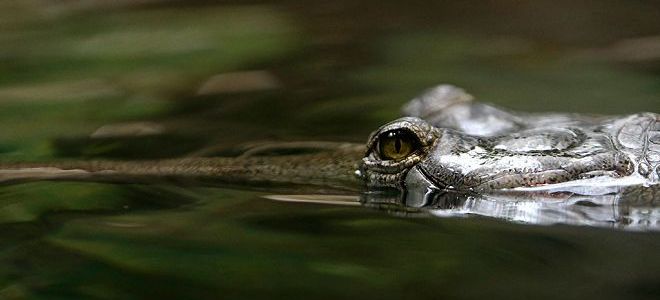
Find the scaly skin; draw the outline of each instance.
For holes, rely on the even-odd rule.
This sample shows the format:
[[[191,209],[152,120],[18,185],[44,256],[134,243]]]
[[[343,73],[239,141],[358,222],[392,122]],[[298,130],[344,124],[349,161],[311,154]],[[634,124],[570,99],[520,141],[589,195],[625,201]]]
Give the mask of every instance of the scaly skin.
[[[384,125],[372,134],[367,146],[369,150],[361,165],[361,172],[368,186],[373,188],[386,187],[404,189],[410,186],[420,187],[426,185],[434,188],[470,192],[487,192],[501,189],[534,187],[557,183],[576,182],[583,179],[596,178],[600,184],[610,182],[615,185],[621,182],[613,179],[633,177],[636,184],[654,184],[660,181],[660,115],[653,113],[645,113],[616,117],[602,117],[571,114],[532,114],[508,112],[491,105],[472,101],[472,97],[456,87],[443,85],[435,88],[413,100],[403,109],[408,116]],[[379,138],[402,130],[416,137],[419,149],[401,159],[388,159],[379,152]]]

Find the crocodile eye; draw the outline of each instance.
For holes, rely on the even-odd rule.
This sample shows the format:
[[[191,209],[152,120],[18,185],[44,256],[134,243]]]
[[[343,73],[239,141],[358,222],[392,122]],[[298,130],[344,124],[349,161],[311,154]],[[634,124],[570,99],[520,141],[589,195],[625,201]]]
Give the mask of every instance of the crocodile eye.
[[[399,129],[397,130],[388,131],[381,134],[378,139],[378,153],[381,159],[386,160],[395,160],[395,161],[403,159],[420,148],[420,141],[411,131]]]

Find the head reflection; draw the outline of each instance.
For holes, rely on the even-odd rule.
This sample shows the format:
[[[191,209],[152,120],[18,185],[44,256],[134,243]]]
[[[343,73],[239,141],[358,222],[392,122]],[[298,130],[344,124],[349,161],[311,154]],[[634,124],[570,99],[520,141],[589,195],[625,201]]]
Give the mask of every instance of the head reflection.
[[[628,188],[602,195],[582,195],[572,192],[535,192],[510,190],[493,192],[485,194],[465,193],[439,188],[427,182],[427,184],[419,184],[401,189],[385,189],[364,193],[360,199],[363,205],[389,211],[398,214],[443,217],[450,217],[475,215],[495,218],[513,222],[541,225],[563,224],[618,228],[637,230],[660,230],[660,199],[654,195],[660,195],[660,190],[657,186]]]

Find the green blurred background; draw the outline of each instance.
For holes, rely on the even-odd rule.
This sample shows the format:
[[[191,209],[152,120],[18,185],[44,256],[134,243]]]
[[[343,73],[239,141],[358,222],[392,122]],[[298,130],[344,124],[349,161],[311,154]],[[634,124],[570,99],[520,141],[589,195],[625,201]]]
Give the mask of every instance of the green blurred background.
[[[63,159],[141,159],[181,157],[214,150],[216,155],[232,155],[251,144],[274,141],[317,140],[363,142],[375,127],[398,116],[401,105],[424,89],[443,82],[459,85],[482,100],[518,110],[619,114],[660,109],[660,1],[471,1],[350,1],[0,0],[0,160],[4,161],[43,161]],[[363,208],[277,203],[261,198],[264,194],[283,192],[262,187],[239,189],[201,188],[183,184],[131,185],[59,183],[36,183],[0,187],[0,299],[170,299],[329,298],[586,299],[657,299],[660,295],[660,241],[657,234],[562,226],[542,227],[506,223],[480,218],[448,219],[401,218]]]

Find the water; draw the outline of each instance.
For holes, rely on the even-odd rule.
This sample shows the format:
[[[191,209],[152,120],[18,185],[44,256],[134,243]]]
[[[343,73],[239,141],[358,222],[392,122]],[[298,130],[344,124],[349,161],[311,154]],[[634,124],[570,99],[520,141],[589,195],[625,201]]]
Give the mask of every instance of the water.
[[[507,1],[439,3],[321,2],[313,4],[263,1],[261,5],[245,5],[230,1],[212,6],[206,2],[115,1],[112,6],[101,1],[5,1],[0,4],[0,150],[2,161],[47,161],[61,159],[144,159],[182,157],[198,154],[232,156],[256,144],[294,140],[364,142],[371,131],[398,116],[400,105],[427,87],[446,81],[464,87],[480,99],[523,111],[569,111],[607,114],[658,110],[660,52],[655,51],[660,30],[657,2],[589,1],[579,5],[570,2],[538,1],[517,6]],[[507,218],[486,205],[470,205],[484,214],[445,216],[442,211],[406,212],[355,205],[362,195],[330,188],[287,186],[203,187],[193,182],[159,182],[150,185],[46,182],[0,187],[0,299],[168,299],[331,298],[586,299],[657,299],[660,294],[660,242],[657,231],[657,211],[654,204],[614,207],[629,216],[650,216],[655,224],[613,221],[611,206],[576,201],[569,214],[556,217],[558,202],[520,200],[521,205],[501,210],[510,213],[523,208],[523,219]],[[498,204],[497,199],[471,199],[471,203]],[[570,218],[599,221],[570,223]]]

